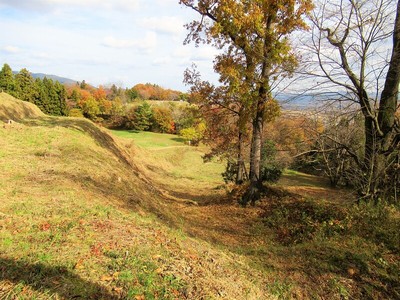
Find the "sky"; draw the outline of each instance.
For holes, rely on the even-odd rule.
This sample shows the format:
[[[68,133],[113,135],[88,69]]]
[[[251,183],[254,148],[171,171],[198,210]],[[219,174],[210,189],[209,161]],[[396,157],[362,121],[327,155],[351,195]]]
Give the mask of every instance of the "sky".
[[[184,24],[199,17],[188,8],[179,5],[179,0],[0,0],[0,64],[8,63],[15,72],[26,67],[31,73],[43,73],[65,77],[78,81],[84,80],[94,86],[115,84],[121,87],[131,87],[138,83],[152,83],[168,88],[185,91],[189,88],[183,84],[183,71],[195,62],[204,79],[216,82],[218,77],[213,71],[212,61],[217,51],[210,46],[204,45],[196,48],[193,44],[182,45],[187,33]]]

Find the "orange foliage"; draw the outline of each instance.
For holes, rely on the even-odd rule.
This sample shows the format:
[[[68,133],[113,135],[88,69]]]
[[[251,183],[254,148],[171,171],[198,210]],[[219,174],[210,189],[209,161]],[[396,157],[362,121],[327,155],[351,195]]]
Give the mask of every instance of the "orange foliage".
[[[133,87],[134,91],[135,89],[139,95],[140,98],[147,100],[178,100],[180,96],[182,93],[178,91],[176,91],[169,89],[165,89],[159,86],[154,84],[147,83],[145,84],[138,84]]]
[[[275,121],[267,124],[264,129],[264,138],[275,142],[279,155],[283,160],[290,161],[293,156],[302,152],[309,150],[312,146],[318,133],[323,129],[320,121],[307,117],[301,114],[295,114],[286,112],[283,112],[282,116]]]
[[[94,98],[98,101],[103,100],[101,99],[106,99],[107,95],[107,93],[102,86],[98,86],[100,87],[94,91],[92,95],[93,95]]]

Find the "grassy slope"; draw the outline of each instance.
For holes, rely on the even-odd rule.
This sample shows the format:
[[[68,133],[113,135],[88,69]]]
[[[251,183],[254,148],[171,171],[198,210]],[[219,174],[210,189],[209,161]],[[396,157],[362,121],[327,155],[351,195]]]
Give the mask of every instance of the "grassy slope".
[[[211,188],[217,196],[222,194],[215,190],[223,184],[221,174],[224,169],[224,164],[217,161],[204,163],[202,157],[206,151],[205,147],[191,147],[184,144],[182,139],[175,135],[161,134],[146,132],[124,131],[113,131],[113,133],[123,138],[126,144],[133,140],[140,150],[136,152],[136,164],[141,167],[141,172],[165,190],[179,197],[189,198],[193,200],[201,200],[202,196],[208,196]]]
[[[37,106],[33,105],[33,104],[18,100],[11,96],[3,92],[0,92],[0,120],[4,121],[11,120],[17,121],[27,117],[33,118],[40,117],[44,116],[44,115]]]
[[[132,145],[124,150],[107,134],[85,120],[46,117],[14,124],[0,129],[0,198],[0,299],[70,299],[74,297],[85,299],[153,299],[213,298],[238,299],[248,292],[254,300],[262,294],[260,289],[246,273],[250,271],[241,257],[221,251],[201,241],[187,237],[179,228],[171,228],[158,221],[153,215],[168,215],[169,207],[156,188],[145,178],[139,174],[133,162],[129,161],[126,151],[136,151]]]
[[[254,270],[259,270],[252,275],[267,288],[265,292],[272,297],[300,299],[320,298],[333,299],[394,299],[400,297],[400,267],[399,258],[400,236],[398,230],[400,223],[398,210],[352,205],[354,198],[347,190],[330,189],[327,181],[315,176],[289,171],[263,201],[256,207],[244,209],[224,198],[224,193],[219,189],[221,164],[215,162],[208,165],[215,171],[207,170],[207,180],[201,180],[187,175],[180,178],[186,184],[180,184],[175,181],[169,165],[164,162],[173,162],[174,169],[190,169],[189,175],[204,168],[198,153],[198,160],[185,161],[184,156],[191,152],[201,152],[205,149],[198,149],[172,144],[178,142],[174,136],[128,132],[118,132],[117,134],[133,140],[147,150],[141,154],[141,173],[150,174],[152,179],[160,185],[166,186],[169,192],[181,197],[196,200],[201,206],[174,205],[174,215],[170,216],[170,222],[192,236],[206,240],[220,247],[228,253],[234,253],[247,258]]]
[[[342,299],[358,298],[373,299],[394,299],[400,295],[398,222],[391,217],[394,211],[387,215],[361,208],[348,218],[351,209],[333,196],[337,191],[328,189],[315,177],[290,172],[281,183],[289,186],[291,192],[305,194],[305,198],[277,191],[286,197],[278,201],[273,196],[256,207],[244,209],[224,199],[219,176],[221,164],[211,163],[204,169],[201,160],[202,149],[187,148],[172,136],[162,136],[145,133],[116,133],[125,137],[118,141],[86,120],[44,117],[0,128],[0,216],[0,299],[70,299],[74,297],[88,299],[153,299],[266,299],[309,298]],[[196,200],[201,206],[188,205],[179,199]],[[311,197],[327,199],[321,204]]]

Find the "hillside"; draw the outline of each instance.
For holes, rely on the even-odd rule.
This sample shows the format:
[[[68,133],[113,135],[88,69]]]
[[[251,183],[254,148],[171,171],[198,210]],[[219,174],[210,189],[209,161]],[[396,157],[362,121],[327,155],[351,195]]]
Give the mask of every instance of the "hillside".
[[[184,299],[198,299],[222,293],[220,298],[240,299],[240,295],[248,291],[256,298],[261,292],[258,286],[241,274],[232,271],[239,268],[246,271],[241,258],[217,249],[200,240],[189,238],[179,228],[169,227],[154,216],[166,216],[171,213],[168,202],[152,184],[138,172],[133,160],[129,159],[129,155],[135,156],[135,146],[124,149],[108,134],[90,122],[82,119],[73,119],[42,117],[0,128],[0,197],[0,231],[1,241],[0,286],[0,299],[28,298],[47,299],[143,299]],[[16,120],[20,115],[9,116]],[[34,113],[26,117],[37,117]]]
[[[5,92],[0,92],[0,119],[4,122],[8,120],[21,120],[25,118],[34,118],[41,117],[45,116],[36,105],[16,99],[8,94],[4,93]]]
[[[270,188],[264,200],[255,207],[242,208],[235,203],[235,193],[228,197],[219,175],[222,165],[217,161],[203,165],[200,159],[205,149],[188,147],[176,136],[134,132],[111,132],[81,118],[60,118],[44,116],[28,103],[20,102],[1,93],[0,113],[18,122],[0,127],[0,266],[0,299],[312,299],[400,299],[399,215],[397,210],[371,210],[367,207],[352,207],[352,194],[345,190],[339,191],[328,188],[324,180],[317,177],[288,171],[279,184]]]

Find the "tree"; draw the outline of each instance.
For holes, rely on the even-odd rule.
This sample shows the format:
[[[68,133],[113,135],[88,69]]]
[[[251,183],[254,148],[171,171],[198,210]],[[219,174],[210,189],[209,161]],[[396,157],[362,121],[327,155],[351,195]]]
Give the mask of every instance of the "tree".
[[[27,69],[23,68],[15,77],[15,83],[17,87],[18,93],[18,98],[22,100],[34,103],[38,90],[34,80],[31,74]]]
[[[79,85],[82,90],[83,88],[83,90],[87,88],[88,86],[85,80],[84,80],[79,84],[81,85]]]
[[[152,110],[153,110],[152,118],[153,122],[152,126],[152,131],[160,132],[165,133],[174,133],[175,129],[175,126],[171,110],[167,108],[163,107],[159,107],[155,106]]]
[[[150,129],[152,122],[152,116],[153,114],[151,106],[146,102],[144,102],[144,103],[140,105],[135,109],[134,113],[133,126],[136,130],[145,131]]]
[[[35,80],[35,84],[37,88],[38,92],[34,100],[34,104],[38,106],[44,113],[48,113],[50,110],[48,95],[47,89],[46,88],[43,82],[40,78],[36,78]]]
[[[42,102],[46,101],[47,102],[44,106],[44,112],[48,114],[53,115],[59,116],[66,115],[66,92],[65,87],[58,82],[59,81],[54,82],[54,81],[45,77],[42,82],[42,93],[45,93],[46,95],[45,99],[42,100]]]
[[[136,89],[132,87],[133,88],[127,89],[126,90],[126,94],[128,98],[131,102],[138,98],[139,98],[139,94]]]
[[[67,95],[66,91],[65,86],[60,83],[61,82],[56,81],[54,84],[54,88],[57,95],[57,97],[55,100],[55,109],[52,114],[54,115],[63,116],[67,115],[67,107],[66,103]]]
[[[8,64],[4,64],[0,72],[0,91],[3,91],[15,97],[18,97],[18,93],[14,75],[11,68]]]
[[[277,79],[292,73],[296,65],[296,56],[291,49],[288,37],[295,30],[307,29],[303,18],[312,8],[311,0],[264,0],[260,1],[240,0],[181,0],[180,3],[191,8],[200,14],[202,19],[193,21],[186,26],[189,32],[186,42],[193,41],[197,44],[202,43],[210,43],[224,52],[216,57],[214,68],[220,75],[220,80],[229,90],[229,95],[236,95],[245,106],[249,108],[252,126],[252,131],[250,157],[250,187],[242,199],[242,204],[253,203],[259,198],[261,179],[261,155],[263,126],[267,118],[265,107],[268,102],[273,101],[272,90]]]
[[[186,140],[188,141],[189,145],[197,146],[203,138],[206,127],[205,123],[202,122],[196,125],[197,126],[185,128],[180,131],[180,135]]]
[[[353,102],[361,112],[363,117],[364,137],[364,150],[362,154],[350,153],[359,169],[361,183],[359,193],[364,198],[377,200],[388,195],[394,188],[390,178],[393,174],[388,173],[399,157],[400,127],[396,118],[396,111],[398,107],[398,92],[400,80],[400,1],[388,0],[350,0],[348,1],[319,1],[312,19],[314,25],[311,49],[315,56],[320,72],[307,72],[318,77],[319,88],[325,87],[332,92],[332,86],[336,89],[342,89],[341,100]],[[390,39],[392,39],[392,52],[388,51]]]
[[[89,97],[89,98],[85,100],[82,104],[82,108],[83,114],[86,118],[88,118],[92,120],[96,120],[97,117],[100,113],[100,109],[98,103],[94,97],[92,96]]]
[[[204,140],[211,148],[210,152],[206,154],[205,159],[210,159],[214,156],[218,156],[228,158],[227,162],[226,171],[223,176],[226,179],[232,180],[237,184],[242,184],[244,180],[248,175],[245,169],[244,156],[244,143],[246,139],[248,129],[247,122],[249,118],[248,113],[249,109],[245,107],[248,103],[239,97],[236,92],[231,90],[228,85],[215,86],[209,82],[201,80],[200,74],[197,70],[194,64],[191,69],[186,70],[184,76],[184,83],[191,85],[191,103],[195,103],[199,108],[205,120],[208,125]]]

